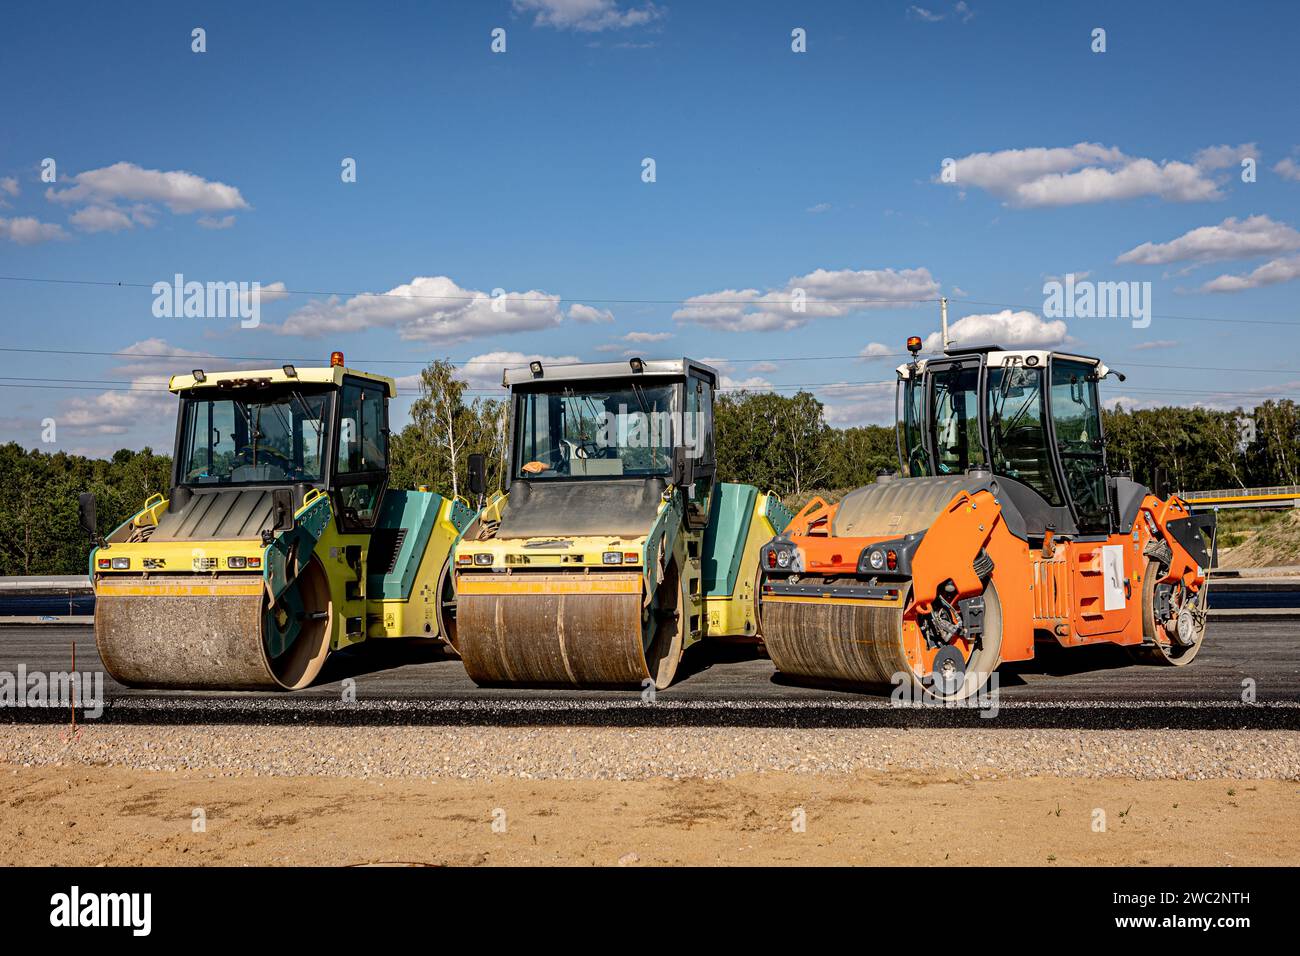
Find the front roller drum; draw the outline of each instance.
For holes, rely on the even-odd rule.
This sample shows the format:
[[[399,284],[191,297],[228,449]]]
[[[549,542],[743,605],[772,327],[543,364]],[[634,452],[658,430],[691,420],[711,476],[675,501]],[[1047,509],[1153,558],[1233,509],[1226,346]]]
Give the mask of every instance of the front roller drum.
[[[457,586],[456,647],[473,682],[483,686],[642,687],[648,679],[663,688],[672,680],[682,649],[682,619],[679,613],[677,575],[670,575],[660,592],[670,597],[646,603],[641,573],[533,574],[462,576]]]
[[[100,656],[110,676],[126,686],[173,689],[224,690],[296,689],[309,685],[318,675],[329,650],[329,595],[323,572],[314,560],[291,587],[298,589],[292,602],[293,625],[286,621],[286,606],[269,608],[261,576],[114,576],[102,578],[96,586],[95,635]],[[286,629],[293,633],[286,647]]]
[[[905,601],[889,604],[846,599],[806,597],[766,597],[762,604],[763,638],[773,663],[782,674],[879,690],[905,685],[943,699],[963,699],[980,691],[998,665],[1002,628],[1001,606],[991,580],[985,590],[984,632],[978,643],[959,639],[941,648],[928,645],[917,622],[904,619]],[[949,669],[956,667],[955,680],[934,672],[946,662]]]

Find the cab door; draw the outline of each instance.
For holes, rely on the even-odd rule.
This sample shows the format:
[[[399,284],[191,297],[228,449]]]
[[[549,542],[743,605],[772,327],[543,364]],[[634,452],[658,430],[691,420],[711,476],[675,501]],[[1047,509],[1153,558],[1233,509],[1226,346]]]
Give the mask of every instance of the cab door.
[[[1112,535],[1112,517],[1106,494],[1106,463],[1095,364],[1053,357],[1049,366],[1051,436],[1058,469],[1080,535],[1069,545],[1068,556],[1074,599],[1073,633],[1080,639],[1118,634],[1129,627],[1141,598],[1137,580],[1139,557],[1125,535]]]
[[[713,382],[701,376],[692,375],[686,379],[682,439],[694,461],[692,493],[686,503],[688,526],[696,530],[707,526],[716,474],[716,453],[713,430]]]

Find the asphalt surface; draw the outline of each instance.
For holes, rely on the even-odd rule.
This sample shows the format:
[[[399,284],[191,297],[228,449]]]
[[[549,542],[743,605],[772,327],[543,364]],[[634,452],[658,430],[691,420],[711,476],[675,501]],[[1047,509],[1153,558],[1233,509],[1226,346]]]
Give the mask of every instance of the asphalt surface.
[[[332,656],[316,686],[296,693],[182,692],[128,689],[104,675],[105,710],[100,720],[121,723],[287,723],[401,725],[543,724],[831,726],[988,726],[986,714],[975,708],[899,708],[887,696],[798,683],[775,672],[771,663],[751,646],[700,643],[688,650],[675,684],[646,703],[639,691],[578,691],[570,689],[476,688],[457,659],[440,645],[392,641],[368,643]],[[1180,668],[1133,665],[1124,649],[1102,646],[1070,649],[1043,647],[1035,661],[1005,666],[998,672],[997,726],[1253,728],[1300,729],[1300,621],[1293,616],[1269,620],[1248,618],[1212,621],[1206,644],[1194,664]],[[0,672],[69,670],[75,643],[78,671],[102,671],[90,626],[0,626]],[[65,722],[69,716],[61,710],[5,707],[0,719],[18,722]],[[1255,702],[1243,703],[1243,682],[1254,681]]]

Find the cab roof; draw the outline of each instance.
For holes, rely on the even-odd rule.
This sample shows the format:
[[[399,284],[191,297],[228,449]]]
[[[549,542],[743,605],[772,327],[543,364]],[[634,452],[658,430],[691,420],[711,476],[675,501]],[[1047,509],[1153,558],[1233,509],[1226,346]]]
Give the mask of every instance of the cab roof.
[[[1098,358],[1057,351],[1028,349],[1004,349],[999,346],[974,346],[965,348],[952,348],[943,354],[920,360],[916,363],[922,372],[929,363],[966,357],[984,356],[986,364],[991,367],[1002,367],[1010,365],[1046,366],[1049,357],[1061,360],[1076,361],[1097,366],[1098,375],[1104,377],[1110,369]],[[899,376],[907,379],[909,365],[905,363],[897,368]],[[1032,357],[1033,361],[1026,361]]]
[[[396,396],[396,382],[388,377],[339,366],[305,368],[293,366],[285,366],[272,369],[221,371],[194,370],[204,376],[201,382],[194,373],[172,375],[169,381],[169,389],[175,393],[199,389],[237,387],[244,384],[266,385],[285,384],[315,384],[340,387],[345,376],[358,378],[383,384],[389,398]],[[295,374],[291,376],[285,371],[286,367],[294,369]]]
[[[503,368],[502,385],[508,388],[518,386],[551,382],[622,378],[626,379],[665,378],[684,378],[693,371],[717,385],[718,377],[717,370],[702,362],[684,357],[679,359],[656,359],[644,360],[634,359],[618,362],[563,364],[541,363],[541,375],[535,375],[530,366]],[[634,372],[631,365],[632,361],[642,361],[643,371]]]

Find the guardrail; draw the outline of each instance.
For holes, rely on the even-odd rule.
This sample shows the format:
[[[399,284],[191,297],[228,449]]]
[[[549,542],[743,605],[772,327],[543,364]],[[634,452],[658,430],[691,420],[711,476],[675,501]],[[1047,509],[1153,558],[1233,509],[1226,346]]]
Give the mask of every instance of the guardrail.
[[[1271,508],[1300,507],[1300,487],[1294,485],[1178,492],[1177,494],[1195,508],[1199,507],[1236,508]]]
[[[0,623],[82,623],[93,620],[94,596],[89,579],[84,575],[60,576],[0,577]]]

